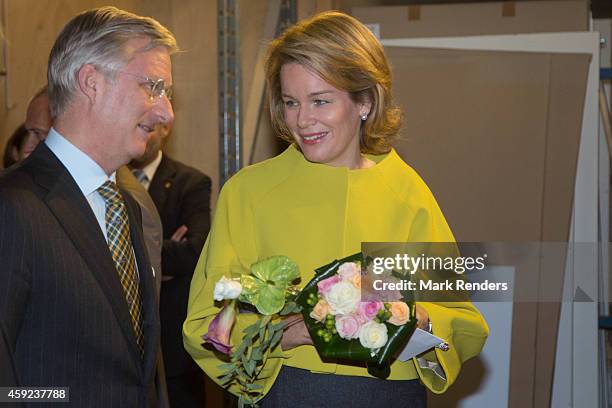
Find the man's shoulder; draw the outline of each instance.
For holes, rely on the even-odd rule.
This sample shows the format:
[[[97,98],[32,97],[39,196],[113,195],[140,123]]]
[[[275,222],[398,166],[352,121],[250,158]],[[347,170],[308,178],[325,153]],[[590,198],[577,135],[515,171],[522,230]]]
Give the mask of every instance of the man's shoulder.
[[[33,174],[27,163],[22,162],[6,169],[0,170],[0,199],[21,195],[32,191],[34,186],[32,174]]]

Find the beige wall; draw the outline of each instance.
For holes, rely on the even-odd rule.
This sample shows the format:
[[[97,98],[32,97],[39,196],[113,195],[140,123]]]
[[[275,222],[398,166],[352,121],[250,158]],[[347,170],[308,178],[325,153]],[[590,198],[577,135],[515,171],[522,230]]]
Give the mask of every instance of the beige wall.
[[[0,4],[4,4],[6,13],[3,19],[7,26],[3,28],[6,39],[2,46],[3,51],[7,54],[7,75],[0,77],[0,146],[4,146],[5,140],[19,124],[23,122],[28,101],[31,95],[46,82],[46,63],[50,49],[56,36],[68,19],[75,14],[85,9],[103,5],[109,2],[92,0],[51,1],[29,0],[0,0]],[[144,0],[123,0],[113,2],[116,6],[137,12]]]

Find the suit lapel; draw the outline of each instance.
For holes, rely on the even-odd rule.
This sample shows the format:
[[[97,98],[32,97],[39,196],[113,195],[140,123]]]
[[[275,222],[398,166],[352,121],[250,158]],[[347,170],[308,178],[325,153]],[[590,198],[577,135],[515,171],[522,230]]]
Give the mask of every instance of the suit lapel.
[[[105,294],[122,330],[130,345],[135,362],[138,367],[142,364],[136,341],[130,316],[122,287],[106,241],[93,212],[88,202],[72,177],[61,163],[45,145],[43,145],[32,154],[36,171],[33,176],[37,184],[49,191],[43,199],[49,208],[65,231],[87,265]]]
[[[143,332],[145,340],[145,350],[143,364],[143,370],[145,381],[149,381],[154,373],[160,331],[159,320],[155,291],[155,284],[150,262],[147,257],[145,248],[140,209],[137,203],[130,195],[122,191],[123,196],[125,201],[130,221],[130,234],[138,267],[142,303],[143,321]]]
[[[150,185],[149,189],[149,193],[157,207],[159,213],[162,214],[169,191],[173,186],[176,169],[171,159],[164,154]]]

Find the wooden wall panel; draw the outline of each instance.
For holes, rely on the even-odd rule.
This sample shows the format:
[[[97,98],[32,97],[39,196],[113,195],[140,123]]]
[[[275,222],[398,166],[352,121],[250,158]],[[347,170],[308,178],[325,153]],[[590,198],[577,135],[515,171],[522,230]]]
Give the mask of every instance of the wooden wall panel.
[[[8,44],[8,75],[0,78],[0,146],[3,150],[6,140],[17,126],[24,121],[27,104],[32,94],[46,82],[46,66],[49,52],[57,35],[66,22],[74,15],[84,10],[109,4],[134,12],[139,12],[141,4],[146,2],[142,0],[117,0],[113,1],[93,0],[0,0],[5,2],[7,14],[5,18],[7,27],[3,28]]]

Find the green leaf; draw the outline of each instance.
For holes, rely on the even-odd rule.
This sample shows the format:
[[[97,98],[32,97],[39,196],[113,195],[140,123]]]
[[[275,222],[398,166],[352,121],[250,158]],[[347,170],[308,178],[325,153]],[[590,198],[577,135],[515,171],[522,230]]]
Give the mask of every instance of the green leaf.
[[[242,357],[245,351],[248,346],[246,339],[243,339],[243,340],[234,353],[233,356],[235,356],[238,358]]]
[[[293,309],[293,305],[295,305],[295,303],[293,302],[287,302],[283,308],[279,313],[280,315],[284,316],[291,313],[292,309]]]
[[[286,322],[284,321],[282,321],[272,325],[273,331],[275,331],[282,330],[286,324]]]
[[[260,384],[252,383],[247,385],[247,388],[252,391],[262,390],[264,387]]]
[[[282,337],[283,333],[282,329],[281,331],[277,331],[272,338],[271,342],[270,343],[270,347],[272,348],[276,346]]]
[[[236,365],[235,363],[225,363],[220,365],[219,364],[218,368],[223,371],[231,371],[235,370],[237,366]]]
[[[259,347],[252,349],[251,359],[254,360],[258,361],[263,359],[263,355],[262,352]]]
[[[253,376],[255,367],[255,361],[251,360],[250,360],[244,364],[245,370],[248,376]]]
[[[299,271],[296,263],[286,256],[275,256],[259,261],[251,266],[251,273],[262,281],[265,282],[269,281],[277,285],[287,286],[292,281],[299,277]],[[285,288],[283,287],[283,293]]]
[[[239,295],[239,300],[250,304],[255,305],[258,300],[259,296],[259,292],[263,286],[267,285],[265,282],[253,276],[244,274],[240,276],[240,282],[242,287],[242,291],[240,297]]]
[[[222,377],[219,378],[220,383],[224,385],[232,380],[233,380],[234,376],[233,373],[222,376]]]
[[[259,328],[259,322],[253,323],[255,324],[250,325],[243,330],[243,333],[247,336],[253,337],[257,332],[257,331]]]
[[[272,320],[272,316],[265,316],[260,319],[260,327],[263,327],[267,325]]]

